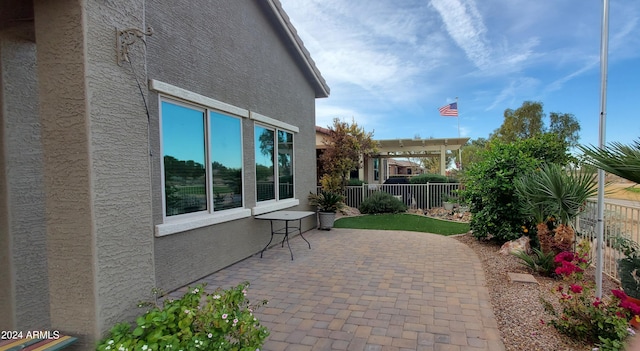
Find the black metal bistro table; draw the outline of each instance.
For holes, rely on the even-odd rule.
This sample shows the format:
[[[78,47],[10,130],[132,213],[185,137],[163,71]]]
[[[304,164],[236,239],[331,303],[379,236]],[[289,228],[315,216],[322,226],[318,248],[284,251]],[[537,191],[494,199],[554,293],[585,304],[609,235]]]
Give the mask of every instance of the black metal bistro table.
[[[290,234],[298,231],[300,235],[307,243],[311,250],[310,244],[307,239],[302,236],[301,227],[301,223],[302,219],[316,214],[315,212],[309,211],[276,211],[274,212],[256,216],[255,219],[262,220],[269,220],[271,228],[271,237],[268,244],[263,249],[261,252],[261,258],[262,258],[263,253],[271,243],[275,234],[284,235],[282,246],[283,248],[285,240],[286,240],[291,256],[292,261],[293,259],[293,254],[288,239]],[[274,229],[274,222],[278,221],[283,221],[285,225],[284,228]],[[297,220],[297,226],[294,225]],[[290,222],[294,222],[291,225]]]

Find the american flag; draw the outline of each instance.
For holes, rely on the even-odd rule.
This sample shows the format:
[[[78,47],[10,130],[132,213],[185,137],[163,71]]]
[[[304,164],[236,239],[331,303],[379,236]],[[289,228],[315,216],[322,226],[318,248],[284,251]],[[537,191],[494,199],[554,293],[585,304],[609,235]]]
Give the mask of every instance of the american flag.
[[[443,116],[450,116],[457,117],[458,113],[457,102],[456,102],[445,105],[439,108],[440,115]]]

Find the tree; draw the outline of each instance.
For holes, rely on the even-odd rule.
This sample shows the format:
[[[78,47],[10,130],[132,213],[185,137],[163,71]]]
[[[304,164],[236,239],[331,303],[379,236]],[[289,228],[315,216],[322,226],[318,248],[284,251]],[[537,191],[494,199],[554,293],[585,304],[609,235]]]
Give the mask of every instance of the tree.
[[[579,139],[579,135],[580,127],[579,123],[573,114],[554,112],[550,113],[549,118],[549,127],[547,128],[544,123],[545,115],[543,111],[543,104],[539,102],[524,101],[522,106],[515,110],[509,109],[505,110],[503,123],[489,138],[496,139],[506,142],[512,142],[519,140],[531,138],[547,133],[551,133],[557,138],[565,142],[570,146],[576,146]]]
[[[538,102],[525,101],[517,110],[507,109],[504,112],[504,122],[494,133],[494,137],[506,142],[513,142],[517,140],[533,137],[542,133],[543,129],[543,108],[542,103]]]
[[[558,138],[567,142],[572,147],[577,145],[579,140],[579,135],[580,127],[579,123],[573,114],[553,112],[551,112],[549,116],[550,120],[549,133],[555,134]]]
[[[350,124],[335,117],[333,121],[333,126],[328,127],[329,131],[327,138],[322,141],[327,147],[320,157],[324,174],[321,179],[321,182],[326,191],[343,191],[346,186],[349,179],[349,173],[358,169],[361,165],[362,159],[373,155],[376,151],[375,144],[372,138],[373,132],[368,133],[354,121]]]
[[[474,140],[470,140],[463,146],[461,151],[462,161],[463,167],[468,168],[472,164],[480,161],[482,152],[486,147],[488,143],[488,140],[484,138],[479,138]]]
[[[427,173],[435,174],[439,174],[440,172],[440,165],[439,158],[437,157],[424,157],[419,159],[419,162],[423,168],[424,168]]]

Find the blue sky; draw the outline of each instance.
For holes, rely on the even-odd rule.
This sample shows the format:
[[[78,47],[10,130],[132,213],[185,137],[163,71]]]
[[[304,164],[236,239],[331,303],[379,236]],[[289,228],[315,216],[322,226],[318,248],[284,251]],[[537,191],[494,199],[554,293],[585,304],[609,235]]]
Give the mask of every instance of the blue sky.
[[[368,131],[374,131],[374,139],[413,138],[445,138],[458,136],[458,121],[454,118],[439,117],[438,108],[459,98],[460,136],[473,138],[486,137],[502,124],[505,108],[517,109],[525,100],[543,102],[545,112],[573,113],[581,124],[580,143],[597,145],[600,104],[600,59],[602,0],[555,0],[551,1],[503,0],[279,0],[331,89],[330,98],[316,100],[316,125],[327,127],[335,116],[349,121],[353,119]],[[606,142],[616,141],[628,144],[640,137],[640,2],[636,0],[610,0]]]

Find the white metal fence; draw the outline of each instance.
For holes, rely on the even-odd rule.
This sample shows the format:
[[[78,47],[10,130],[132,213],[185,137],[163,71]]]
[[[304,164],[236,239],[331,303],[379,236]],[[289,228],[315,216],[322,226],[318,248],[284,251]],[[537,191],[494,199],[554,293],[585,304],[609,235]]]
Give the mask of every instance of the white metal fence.
[[[618,279],[617,270],[617,260],[623,256],[622,253],[612,247],[614,241],[617,236],[625,237],[636,242],[640,242],[640,208],[620,205],[611,203],[605,203],[604,214],[604,229],[603,272],[613,278]],[[576,221],[575,226],[579,237],[585,240],[589,240],[591,243],[592,258],[595,264],[596,255],[595,257],[597,234],[597,203],[594,201],[588,201],[585,208]]]
[[[364,199],[365,199],[375,192],[387,192],[397,197],[410,208],[429,209],[435,207],[442,207],[443,195],[457,196],[457,191],[460,187],[460,183],[428,183],[426,184],[364,184],[361,186],[347,186],[345,193],[346,197],[345,202],[348,206],[358,208]]]

